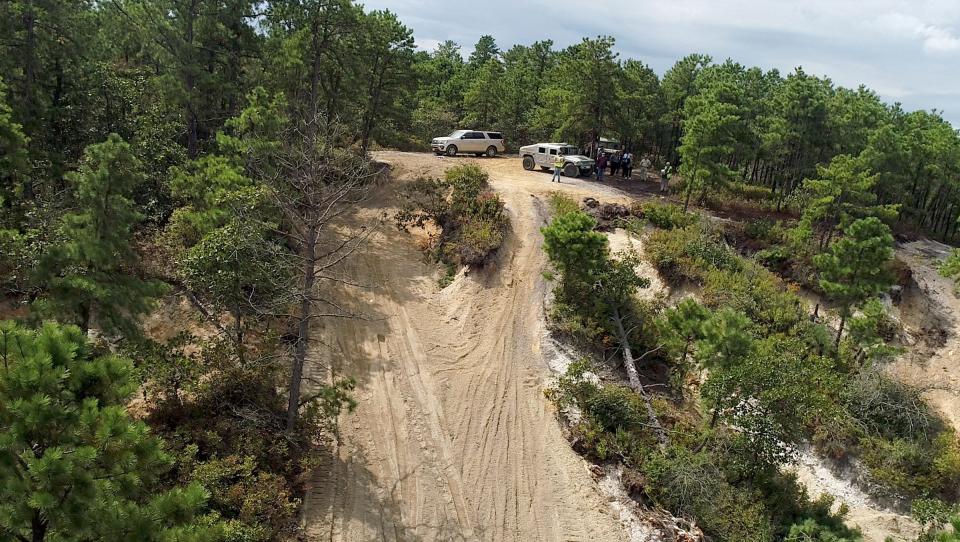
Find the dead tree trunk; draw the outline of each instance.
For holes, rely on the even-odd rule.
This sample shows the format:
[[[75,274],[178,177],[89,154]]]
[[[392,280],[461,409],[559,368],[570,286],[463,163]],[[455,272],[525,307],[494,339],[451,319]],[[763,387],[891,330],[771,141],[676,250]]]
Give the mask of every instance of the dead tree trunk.
[[[299,311],[298,336],[293,357],[291,363],[291,375],[288,393],[287,424],[287,431],[291,432],[295,429],[300,405],[300,397],[305,360],[310,341],[313,303],[312,294],[316,282],[317,264],[317,258],[316,249],[318,237],[317,227],[311,225],[307,233],[304,244],[303,273],[302,283],[303,288]]]
[[[288,306],[296,306],[294,317],[297,324],[296,339],[290,361],[286,426],[289,432],[296,428],[300,409],[316,397],[303,399],[302,387],[307,356],[314,341],[315,320],[325,318],[362,318],[362,314],[332,300],[323,285],[340,284],[351,285],[350,277],[338,276],[337,268],[358,250],[374,229],[364,226],[342,235],[331,230],[331,224],[355,209],[365,199],[377,176],[377,171],[365,157],[337,146],[346,139],[341,127],[324,123],[318,111],[318,117],[290,125],[280,137],[281,145],[273,155],[268,169],[259,172],[283,216],[286,226],[275,229],[277,234],[286,237],[289,249],[280,256],[288,259],[289,268],[299,270],[294,284],[282,286],[291,296]]]
[[[839,324],[839,328],[836,336],[835,343],[835,347],[839,348],[841,342],[846,321],[846,315],[842,314]]]
[[[665,448],[669,442],[666,430],[662,426],[652,404],[651,399],[640,380],[629,339],[624,327],[622,315],[619,309],[615,308],[611,317],[615,325],[617,338],[623,351],[624,362],[631,388],[643,399],[647,414],[661,448]]]

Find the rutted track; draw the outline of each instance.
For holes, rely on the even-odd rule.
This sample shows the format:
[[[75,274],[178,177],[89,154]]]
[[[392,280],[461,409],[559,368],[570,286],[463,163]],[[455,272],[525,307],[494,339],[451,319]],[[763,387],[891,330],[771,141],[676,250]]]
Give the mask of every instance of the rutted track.
[[[541,276],[545,262],[538,230],[544,219],[539,197],[557,188],[579,195],[596,195],[598,186],[581,181],[550,185],[548,177],[521,171],[512,159],[484,160],[494,184],[506,202],[513,229],[494,266],[458,279],[442,292],[437,290],[434,268],[426,264],[409,236],[386,224],[344,273],[367,287],[340,287],[339,300],[366,313],[368,319],[327,321],[319,334],[324,342],[311,355],[306,375],[319,379],[328,379],[328,372],[357,379],[359,408],[341,419],[342,439],[332,458],[315,470],[304,505],[306,529],[311,540],[623,540],[626,536],[584,463],[569,447],[542,391],[550,374],[539,348],[543,330],[542,302],[546,286]],[[394,165],[396,179],[422,173],[439,174],[443,168],[466,160],[438,159],[428,155],[385,153],[378,157]],[[391,209],[393,190],[388,185],[346,227],[356,227]]]

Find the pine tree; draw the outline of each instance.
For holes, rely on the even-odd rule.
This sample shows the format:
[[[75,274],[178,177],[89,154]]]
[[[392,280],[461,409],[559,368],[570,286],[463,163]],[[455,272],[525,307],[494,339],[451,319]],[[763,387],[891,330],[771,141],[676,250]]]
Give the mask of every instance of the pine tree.
[[[894,254],[893,238],[888,227],[875,216],[855,221],[845,230],[845,237],[835,242],[827,252],[816,256],[814,262],[820,274],[819,284],[828,297],[838,304],[841,318],[836,340],[839,345],[847,318],[851,315],[854,308],[888,290],[892,283],[892,278],[887,267]]]
[[[703,336],[703,325],[710,315],[710,311],[692,298],[686,298],[678,303],[675,307],[666,310],[659,322],[662,338],[665,344],[675,355],[679,354],[680,358],[679,364],[685,367],[692,343]]]
[[[366,152],[373,136],[408,113],[403,106],[404,100],[409,94],[415,82],[413,75],[414,38],[411,30],[402,24],[391,11],[374,11],[361,18],[365,30],[361,41],[359,64],[366,68],[366,72],[359,75],[361,92],[359,98],[360,114],[359,139],[361,143],[361,151]]]
[[[727,308],[719,311],[707,318],[700,327],[700,337],[697,343],[697,358],[700,363],[709,368],[722,368],[734,365],[741,359],[749,354],[753,347],[753,338],[749,331],[751,322],[744,314],[732,309]]]
[[[480,129],[487,129],[495,124],[495,119],[499,118],[502,105],[503,88],[501,82],[503,74],[503,67],[498,59],[491,59],[485,64],[477,68],[476,73],[464,96],[465,116],[463,120],[464,125]]]
[[[535,138],[541,139],[540,135],[535,133],[532,121],[536,113],[541,89],[545,83],[546,75],[552,71],[556,57],[551,41],[541,41],[528,46],[514,46],[503,54],[504,69],[500,82],[502,97],[497,128],[503,131],[509,141],[525,142]]]
[[[594,231],[596,220],[582,212],[571,212],[556,217],[547,228],[543,228],[544,242],[543,247],[555,269],[562,275],[562,281],[560,287],[564,290],[566,299],[574,300],[583,295],[589,295],[589,291],[596,282],[608,257],[609,251],[607,238],[601,233]]]
[[[541,101],[547,106],[541,112],[540,124],[553,132],[555,138],[569,140],[573,142],[585,141],[595,144],[611,125],[616,108],[611,99],[620,70],[618,55],[613,49],[616,40],[606,35],[593,39],[586,39],[568,48],[560,54],[549,85],[541,90]]]
[[[692,194],[696,190],[700,190],[704,196],[708,190],[721,187],[733,178],[734,173],[725,161],[735,149],[737,143],[736,136],[740,119],[736,105],[726,102],[716,93],[693,96],[686,101],[685,113],[687,117],[683,124],[684,133],[679,151],[682,160],[680,172],[684,179],[685,191],[684,212],[688,210]]]
[[[26,174],[28,157],[26,149],[27,139],[24,134],[22,126],[14,121],[12,109],[7,105],[6,100],[7,89],[2,79],[0,79],[0,228],[12,225],[7,223],[13,221],[15,213],[13,211],[23,194],[23,184],[25,180],[21,177]]]
[[[105,332],[133,331],[135,318],[149,309],[151,301],[163,291],[159,283],[142,279],[134,275],[137,256],[134,245],[133,228],[142,217],[130,196],[143,178],[138,160],[134,156],[129,145],[114,133],[104,143],[88,146],[79,170],[69,175],[68,180],[75,191],[76,210],[64,216],[59,231],[59,241],[52,246],[41,260],[38,272],[38,281],[46,290],[36,306],[42,314],[78,324],[86,332],[94,323]]]
[[[833,90],[831,81],[806,74],[802,68],[797,68],[781,85],[777,86],[771,99],[773,112],[767,119],[767,129],[764,137],[769,157],[777,163],[777,173],[774,177],[773,192],[778,193],[777,200],[778,211],[783,201],[805,178],[812,177],[819,162],[826,159],[832,142],[827,124],[828,114],[828,102]]]
[[[202,300],[211,304],[214,310],[210,312],[216,321],[224,311],[231,313],[233,324],[229,334],[241,364],[245,362],[245,334],[250,327],[267,316],[277,312],[283,301],[287,301],[285,285],[289,284],[293,272],[284,263],[285,250],[268,234],[268,226],[251,217],[241,217],[210,233],[185,253],[178,263],[178,270],[186,286]]]
[[[840,155],[833,158],[828,166],[818,166],[818,178],[805,180],[802,187],[806,200],[802,214],[803,224],[820,231],[820,248],[831,241],[835,227],[845,228],[855,219],[870,216],[879,216],[890,220],[896,215],[897,207],[877,205],[874,189],[879,176],[871,172],[862,159],[847,155]]]
[[[500,54],[500,50],[496,43],[495,39],[489,35],[483,35],[478,41],[468,60],[468,64],[471,68],[476,69],[485,65],[491,60],[497,60]]]
[[[198,483],[162,492],[155,489],[171,461],[158,438],[151,436],[145,424],[130,419],[124,406],[138,386],[132,377],[134,369],[131,361],[111,355],[97,355],[78,327],[49,324],[34,332],[9,322],[0,322],[0,513],[0,539],[41,542],[46,540],[69,541],[101,540],[122,541],[167,541],[172,540],[209,541],[221,539],[221,530],[213,520],[199,517],[209,495]]]
[[[691,97],[697,94],[696,80],[700,72],[712,62],[710,55],[691,54],[676,62],[663,76],[661,87],[664,97],[666,111],[662,118],[662,122],[670,127],[665,151],[667,161],[675,163],[678,153],[678,149],[682,136],[682,124],[686,101]]]
[[[27,139],[23,132],[22,126],[13,120],[12,110],[6,103],[6,87],[0,78],[0,254],[5,255],[0,260],[0,292],[8,289],[17,290],[25,272],[32,265],[32,259],[24,233],[25,227],[25,204],[24,191],[30,191],[27,176],[28,168]]]
[[[618,343],[624,359],[624,365],[631,387],[643,400],[648,417],[661,447],[665,447],[670,441],[653,407],[650,395],[640,380],[630,338],[631,324],[643,324],[633,307],[636,289],[649,287],[649,281],[635,272],[639,262],[636,255],[624,254],[611,259],[606,236],[594,230],[595,220],[581,211],[558,215],[542,232],[544,236],[544,248],[553,266],[560,274],[557,295],[559,299],[611,334]]]
[[[712,409],[711,426],[721,419],[739,434],[742,446],[750,451],[754,461],[766,466],[783,464],[790,456],[790,446],[804,440],[808,426],[816,420],[828,419],[835,414],[835,397],[840,383],[830,360],[810,354],[808,344],[800,339],[781,336],[754,339],[749,348],[728,359],[721,365],[714,365],[702,389],[705,405]]]
[[[657,137],[660,131],[660,120],[664,113],[663,98],[659,80],[655,72],[644,63],[632,59],[624,62],[622,76],[617,80],[616,99],[621,113],[614,116],[614,128],[620,136],[622,144],[626,147],[638,149],[653,149],[658,142]]]

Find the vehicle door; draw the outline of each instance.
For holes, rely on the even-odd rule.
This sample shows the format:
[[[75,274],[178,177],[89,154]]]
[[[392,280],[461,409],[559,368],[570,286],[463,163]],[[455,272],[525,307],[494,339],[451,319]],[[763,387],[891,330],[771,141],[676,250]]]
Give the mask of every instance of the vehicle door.
[[[538,146],[533,154],[535,161],[536,165],[540,166],[544,166],[547,159],[546,157],[547,149],[542,146]]]
[[[558,151],[558,149],[554,147],[549,147],[545,148],[541,147],[542,152],[538,154],[542,157],[542,161],[539,165],[553,169],[554,165],[554,161]]]
[[[468,132],[465,137],[466,147],[462,150],[469,152],[482,152],[486,151],[487,146],[485,135],[481,132]]]
[[[494,132],[487,132],[486,134],[489,140],[488,145],[493,145],[497,148],[498,152],[505,152],[505,142],[502,133]]]

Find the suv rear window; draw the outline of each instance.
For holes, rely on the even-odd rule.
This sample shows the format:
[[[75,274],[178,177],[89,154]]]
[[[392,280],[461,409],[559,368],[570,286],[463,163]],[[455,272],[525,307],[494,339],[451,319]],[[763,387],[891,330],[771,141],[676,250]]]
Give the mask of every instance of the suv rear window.
[[[503,137],[502,133],[492,132],[487,132],[487,136],[491,139],[500,140],[498,139],[503,139]]]
[[[471,132],[466,135],[465,139],[483,139],[486,137],[480,132]]]

